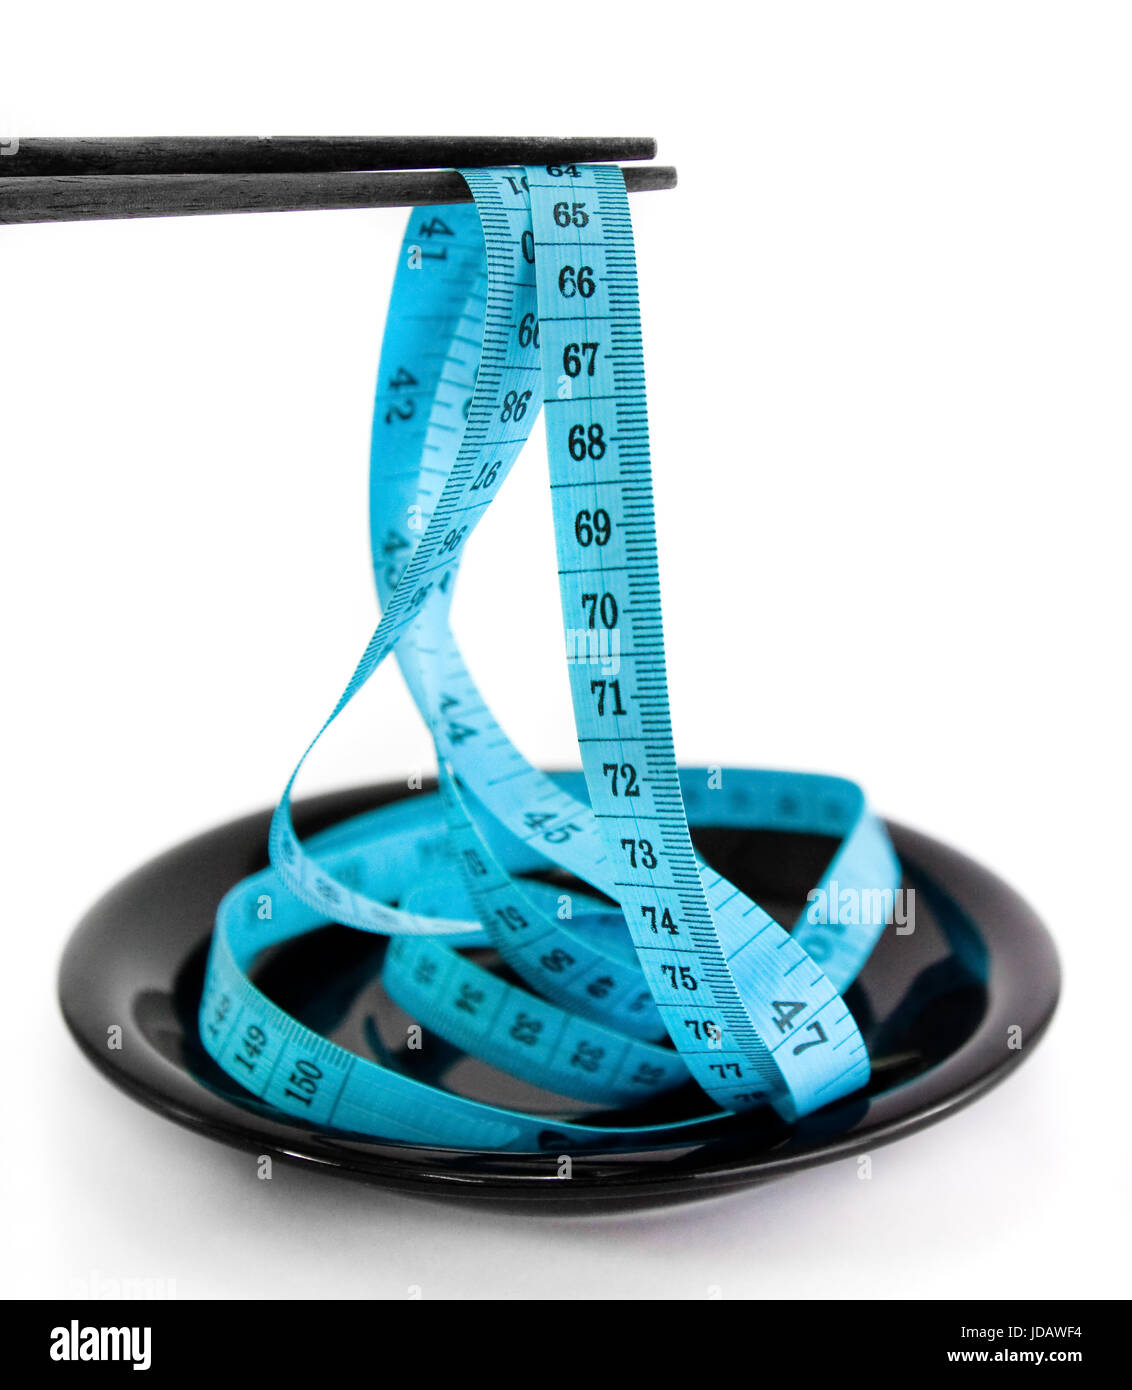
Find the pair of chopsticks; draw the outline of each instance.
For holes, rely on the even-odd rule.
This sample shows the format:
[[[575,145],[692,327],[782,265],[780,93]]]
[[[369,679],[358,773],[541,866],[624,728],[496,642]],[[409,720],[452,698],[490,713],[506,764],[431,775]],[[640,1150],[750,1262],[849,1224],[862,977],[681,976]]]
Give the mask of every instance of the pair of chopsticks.
[[[656,141],[648,138],[444,137],[162,137],[78,139],[35,138],[6,141],[0,149],[0,224],[200,215],[229,213],[390,207],[469,202],[472,196],[456,168],[523,165],[563,166],[586,163],[649,160],[655,157]],[[674,167],[649,165],[622,169],[629,192],[675,188]]]

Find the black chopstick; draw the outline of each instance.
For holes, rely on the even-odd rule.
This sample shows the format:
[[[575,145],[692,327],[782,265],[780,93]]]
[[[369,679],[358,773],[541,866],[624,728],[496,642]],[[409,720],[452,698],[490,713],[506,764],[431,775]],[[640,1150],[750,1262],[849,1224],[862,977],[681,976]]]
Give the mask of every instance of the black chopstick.
[[[231,213],[390,207],[471,202],[467,185],[458,173],[450,169],[431,171],[223,174],[119,174],[46,177],[0,178],[0,224],[32,223],[203,215]],[[677,181],[675,168],[652,165],[622,169],[628,191],[636,192],[674,188]]]
[[[479,166],[528,165],[646,160],[656,157],[656,140],[644,137],[393,137],[234,137],[22,138],[0,158],[0,178],[104,174],[278,173],[445,169]]]

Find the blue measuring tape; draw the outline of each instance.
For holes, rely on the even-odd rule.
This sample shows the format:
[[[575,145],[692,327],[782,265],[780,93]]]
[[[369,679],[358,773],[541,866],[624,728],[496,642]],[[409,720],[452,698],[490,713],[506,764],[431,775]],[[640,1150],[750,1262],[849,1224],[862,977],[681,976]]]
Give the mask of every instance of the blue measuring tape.
[[[789,1121],[860,1089],[869,1079],[868,1051],[843,997],[886,923],[875,912],[839,917],[830,895],[892,902],[901,870],[886,833],[853,783],[819,774],[677,767],[669,717],[634,244],[623,178],[615,165],[462,171],[475,203],[414,211],[404,241],[381,353],[371,456],[370,543],[382,618],[338,703],[292,774],[271,824],[271,867],[237,885],[219,905],[199,1017],[203,1044],[221,1068],[260,1099],[301,1120],[352,1134],[433,1145],[508,1150],[689,1143],[732,1114],[768,1104]],[[519,455],[544,406],[557,562],[581,774],[551,776],[529,764],[496,721],[465,665],[448,619],[466,543]],[[388,995],[428,1034],[564,1098],[559,1119],[479,1103],[342,1048],[279,1009],[252,980],[264,950],[334,922],[389,937],[381,978]],[[440,791],[420,793],[300,842],[291,823],[291,789],[317,740],[388,656],[395,655],[436,747]],[[688,823],[834,835],[840,844],[799,921],[789,930],[696,855]],[[692,1081],[704,1092],[703,1114],[675,1124],[632,1124],[632,1107]],[[467,948],[492,947],[509,971],[485,967]],[[544,881],[546,870],[560,870],[589,890]]]

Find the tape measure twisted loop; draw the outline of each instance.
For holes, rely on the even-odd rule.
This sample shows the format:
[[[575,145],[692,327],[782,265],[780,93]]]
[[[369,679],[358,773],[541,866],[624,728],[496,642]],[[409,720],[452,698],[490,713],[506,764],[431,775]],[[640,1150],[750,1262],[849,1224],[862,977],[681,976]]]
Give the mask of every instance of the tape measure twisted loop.
[[[265,1102],[306,1120],[377,1138],[505,1150],[688,1142],[733,1112],[769,1103],[789,1120],[860,1088],[870,1075],[865,1045],[840,993],[858,973],[884,922],[806,913],[790,932],[695,854],[688,820],[832,835],[841,842],[814,894],[832,885],[883,895],[899,886],[900,869],[884,831],[851,782],[808,774],[678,770],[669,719],[633,238],[623,180],[614,166],[465,171],[476,205],[414,212],[405,239],[382,350],[371,465],[371,547],[382,618],[338,704],[292,775],[271,825],[271,868],[237,886],[220,905],[201,1007],[202,1040],[219,1065]],[[499,726],[466,668],[448,620],[465,544],[522,450],[541,405],[545,407],[559,585],[583,775],[553,778],[530,765]],[[583,1105],[613,1108],[598,1124],[571,1114],[553,1121],[472,1101],[336,1046],[275,1007],[249,978],[260,952],[330,921],[389,936],[382,978],[387,992],[425,1028],[465,1051]],[[290,791],[311,747],[391,652],[436,743],[441,793],[417,796],[300,843],[290,820]],[[631,1124],[632,1106],[693,1079],[706,1095],[702,1117],[661,1126]],[[514,973],[513,983],[460,951],[491,945]],[[564,893],[534,875],[560,869],[591,889]]]

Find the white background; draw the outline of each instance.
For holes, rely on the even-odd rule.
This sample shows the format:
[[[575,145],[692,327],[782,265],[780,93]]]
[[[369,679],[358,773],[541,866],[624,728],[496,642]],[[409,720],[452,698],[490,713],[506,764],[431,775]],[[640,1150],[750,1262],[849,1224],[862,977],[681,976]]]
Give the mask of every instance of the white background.
[[[1128,1295],[1128,977],[1127,513],[1132,227],[1128,172],[1132,39],[1127,7],[1093,3],[635,5],[289,4],[36,4],[5,15],[0,53],[0,129],[17,134],[655,133],[681,190],[635,199],[675,727],[682,760],[825,769],[860,778],[880,810],[975,853],[1026,893],[1057,934],[1067,982],[1054,1030],[1013,1080],[961,1116],[875,1155],[871,1183],[848,1161],[743,1195],[639,1217],[552,1221],[434,1206],[283,1168],[259,1183],[251,1160],[154,1118],[101,1080],[66,1037],[54,1000],[54,969],[71,925],[106,887],[141,861],[209,825],[269,803],[349,673],[374,621],[364,522],[369,405],[401,214],[363,211],[0,229],[5,732],[3,1279],[12,1295],[66,1294],[94,1279],[171,1279],[180,1295],[548,1296],[947,1296]],[[552,765],[574,760],[540,436],[471,549],[455,616],[470,662],[521,748]],[[312,765],[303,790],[397,776],[430,759],[427,737],[389,670]],[[519,631],[530,667],[518,680],[509,644]],[[525,573],[507,591],[498,551]]]

